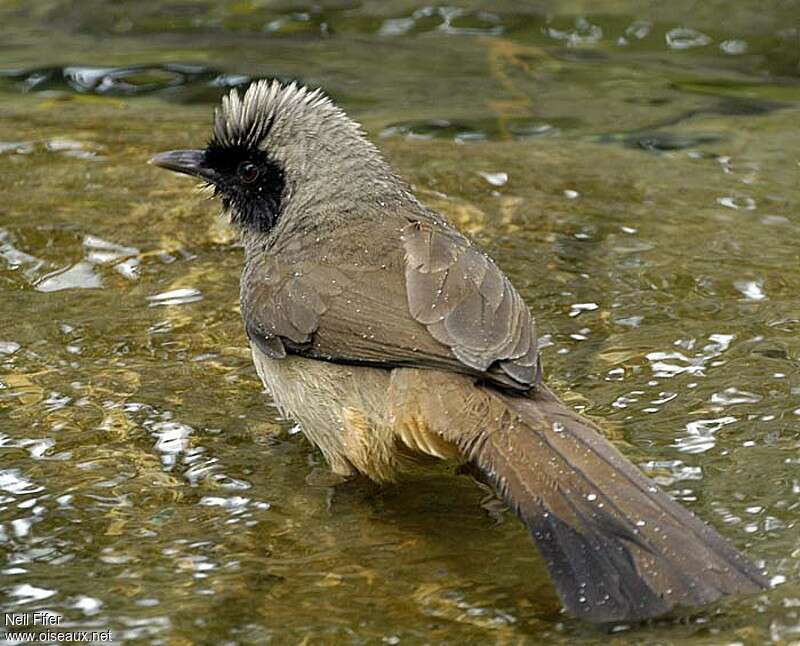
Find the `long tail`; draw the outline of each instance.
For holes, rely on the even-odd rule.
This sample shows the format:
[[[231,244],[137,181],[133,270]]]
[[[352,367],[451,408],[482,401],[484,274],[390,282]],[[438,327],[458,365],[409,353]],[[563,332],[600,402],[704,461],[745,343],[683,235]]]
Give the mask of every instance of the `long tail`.
[[[472,446],[473,459],[528,528],[543,555],[562,602],[573,615],[593,621],[641,620],[664,614],[677,606],[695,606],[710,603],[725,595],[756,592],[769,585],[757,568],[714,530],[659,489],[614,448],[590,421],[577,415],[544,387],[533,399],[502,396],[511,414],[511,423],[501,428],[487,429]]]
[[[759,569],[714,530],[670,498],[615,449],[590,421],[577,415],[544,386],[531,398],[509,395],[444,376],[428,370],[427,388],[408,388],[398,380],[398,391],[403,391],[408,416],[426,413],[428,429],[456,445],[480,469],[528,528],[544,558],[564,607],[578,618],[598,622],[643,620],[665,614],[674,608],[709,604],[724,595],[756,592],[769,586]]]

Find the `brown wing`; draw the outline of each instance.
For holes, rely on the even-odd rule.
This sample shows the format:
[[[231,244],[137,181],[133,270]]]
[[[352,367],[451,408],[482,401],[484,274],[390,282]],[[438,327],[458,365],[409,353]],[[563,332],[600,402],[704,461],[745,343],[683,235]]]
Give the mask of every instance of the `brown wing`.
[[[534,323],[527,306],[508,279],[489,258],[458,233],[433,223],[414,222],[405,228],[402,235],[406,256],[405,274],[409,308],[413,318],[424,325],[435,339],[447,346],[462,363],[484,373],[494,366],[520,384],[534,385],[538,372],[538,355]]]
[[[431,218],[423,222],[395,221],[348,226],[347,234],[341,231],[329,242],[319,242],[312,251],[299,245],[285,245],[281,251],[249,257],[242,279],[242,309],[248,335],[269,357],[282,358],[289,353],[346,363],[443,369],[475,375],[504,386],[522,390],[530,389],[539,377],[533,321],[519,294],[493,262],[442,221]],[[336,265],[327,259],[336,257]]]

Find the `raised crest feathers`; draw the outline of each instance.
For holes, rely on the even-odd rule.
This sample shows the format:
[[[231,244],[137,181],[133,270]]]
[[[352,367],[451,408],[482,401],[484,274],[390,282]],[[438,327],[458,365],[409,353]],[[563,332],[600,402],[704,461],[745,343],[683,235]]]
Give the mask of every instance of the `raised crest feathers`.
[[[278,119],[284,116],[297,116],[310,110],[327,109],[347,118],[320,89],[310,90],[293,82],[287,85],[277,80],[269,81],[263,80],[250,85],[242,97],[236,89],[223,97],[221,106],[215,110],[215,114],[212,139],[210,145],[217,147],[235,147],[256,148],[266,138]]]

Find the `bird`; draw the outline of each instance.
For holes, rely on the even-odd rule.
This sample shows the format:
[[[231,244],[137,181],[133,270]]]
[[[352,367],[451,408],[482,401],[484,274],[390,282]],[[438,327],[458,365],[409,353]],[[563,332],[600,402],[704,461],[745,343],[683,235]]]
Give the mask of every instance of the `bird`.
[[[364,476],[378,483],[389,483],[421,465],[444,460],[474,469],[492,487],[527,528],[540,551],[565,611],[581,620],[597,623],[649,620],[679,609],[707,605],[724,596],[754,593],[769,587],[765,574],[727,540],[650,481],[605,438],[599,426],[561,401],[544,382],[535,322],[523,298],[494,261],[441,215],[422,204],[357,124],[322,91],[276,80],[262,80],[225,95],[214,113],[212,135],[203,149],[165,151],[151,158],[153,165],[197,178],[221,200],[222,212],[239,233],[245,257],[239,285],[241,312],[256,371],[281,413],[297,422],[337,476]]]

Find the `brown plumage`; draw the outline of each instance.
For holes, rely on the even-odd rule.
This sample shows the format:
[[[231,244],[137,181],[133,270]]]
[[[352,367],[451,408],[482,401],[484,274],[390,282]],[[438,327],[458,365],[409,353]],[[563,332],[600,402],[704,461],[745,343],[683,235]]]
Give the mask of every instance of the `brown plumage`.
[[[534,322],[522,298],[496,264],[437,214],[422,206],[353,123],[321,93],[264,81],[251,87],[243,98],[231,92],[217,113],[212,140],[205,150],[167,152],[152,159],[155,164],[202,178],[214,187],[243,239],[246,255],[241,284],[242,313],[258,373],[277,404],[296,421],[338,474],[360,473],[380,482],[393,480],[420,456],[474,463],[526,525],[542,553],[566,609],[590,621],[638,620],[661,615],[675,607],[705,604],[725,595],[758,591],[767,585],[762,574],[721,536],[667,496],[610,445],[591,422],[570,410],[542,383]]]

